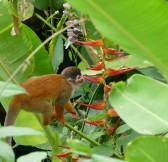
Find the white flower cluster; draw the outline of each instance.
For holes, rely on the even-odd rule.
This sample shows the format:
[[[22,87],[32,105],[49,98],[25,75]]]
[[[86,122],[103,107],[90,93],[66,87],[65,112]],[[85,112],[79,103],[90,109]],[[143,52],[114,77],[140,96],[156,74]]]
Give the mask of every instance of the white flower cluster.
[[[66,26],[72,25],[74,26],[68,29],[67,30],[68,39],[66,43],[65,44],[66,48],[65,46],[66,50],[75,40],[80,39],[80,38],[82,35],[81,29],[80,28],[80,24],[77,18],[76,17],[75,15],[74,17],[73,10],[72,6],[67,3],[66,3],[64,4],[63,5],[64,9],[63,14],[67,16],[69,20],[66,23],[65,22]]]

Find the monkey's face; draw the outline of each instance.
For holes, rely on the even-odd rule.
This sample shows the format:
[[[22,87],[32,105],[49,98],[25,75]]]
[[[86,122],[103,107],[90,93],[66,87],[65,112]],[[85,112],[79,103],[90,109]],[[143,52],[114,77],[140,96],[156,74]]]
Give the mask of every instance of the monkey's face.
[[[67,81],[71,84],[73,88],[77,89],[83,82],[84,79],[83,78],[82,74],[78,74],[80,75],[76,75],[76,78],[73,77],[72,79],[72,77],[67,79]]]
[[[69,68],[65,68],[62,72],[63,73],[61,73],[72,86],[74,89],[77,89],[79,85],[80,86],[83,82],[83,77],[79,68],[75,67],[67,67]]]

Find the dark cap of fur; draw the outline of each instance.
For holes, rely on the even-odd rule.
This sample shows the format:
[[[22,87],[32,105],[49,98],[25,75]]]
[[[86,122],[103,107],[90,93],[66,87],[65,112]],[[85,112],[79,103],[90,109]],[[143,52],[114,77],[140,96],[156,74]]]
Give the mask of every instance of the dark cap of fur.
[[[68,67],[63,70],[61,74],[67,79],[69,78],[76,79],[77,74],[78,75],[81,75],[81,72],[79,68],[75,67],[71,66],[73,67]]]

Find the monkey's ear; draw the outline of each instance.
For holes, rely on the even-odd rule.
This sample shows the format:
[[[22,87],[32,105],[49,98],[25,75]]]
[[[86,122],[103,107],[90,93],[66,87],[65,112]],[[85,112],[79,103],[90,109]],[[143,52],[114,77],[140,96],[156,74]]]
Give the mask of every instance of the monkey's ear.
[[[70,83],[75,83],[75,80],[71,78],[67,78],[66,80]]]

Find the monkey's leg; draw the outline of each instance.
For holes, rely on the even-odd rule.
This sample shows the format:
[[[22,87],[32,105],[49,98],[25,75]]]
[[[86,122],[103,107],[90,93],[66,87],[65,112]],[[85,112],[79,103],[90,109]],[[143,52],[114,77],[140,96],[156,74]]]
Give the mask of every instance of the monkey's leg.
[[[49,102],[45,101],[37,100],[39,101],[35,100],[37,101],[32,101],[30,105],[29,106],[29,110],[31,106],[31,111],[37,113],[41,113],[42,115],[42,123],[43,125],[47,125],[53,121],[54,120],[53,116],[54,118],[54,111],[52,106]]]
[[[52,111],[45,111],[47,112],[43,112],[42,115],[43,121],[42,121],[44,126],[45,126],[51,123],[55,120],[56,120],[56,115],[52,113],[54,112]]]
[[[62,125],[65,125],[64,110],[64,106],[61,105],[61,106],[57,103],[55,103],[55,111],[56,119],[60,121]]]

